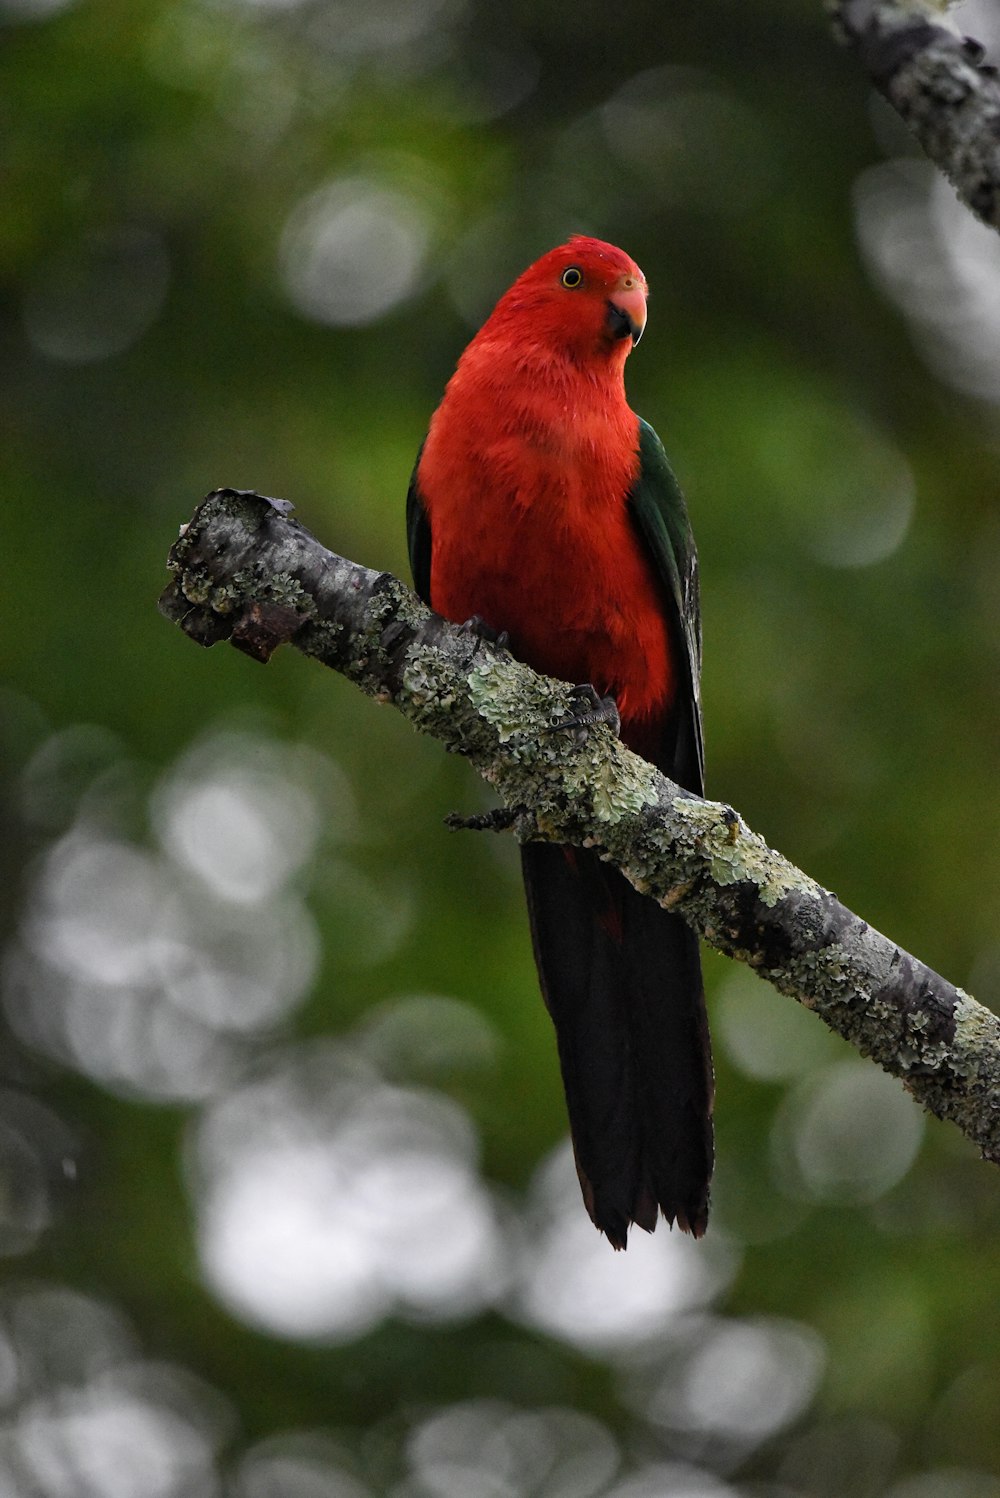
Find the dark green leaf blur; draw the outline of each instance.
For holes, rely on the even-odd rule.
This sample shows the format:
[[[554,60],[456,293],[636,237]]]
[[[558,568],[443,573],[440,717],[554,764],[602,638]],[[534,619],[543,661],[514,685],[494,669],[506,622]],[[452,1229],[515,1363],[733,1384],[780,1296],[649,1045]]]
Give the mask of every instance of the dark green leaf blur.
[[[406,575],[403,502],[414,453],[456,357],[497,296],[534,257],[577,230],[622,244],[652,285],[648,333],[627,369],[632,402],[661,434],[687,493],[702,560],[709,790],[862,915],[988,1005],[1000,1001],[1000,241],[968,216],[827,32],[819,0],[570,6],[531,0],[0,0],[0,461],[4,543],[0,607],[2,824],[0,1138],[0,1496],[18,1498],[995,1498],[1000,1492],[1000,1175],[891,1081],[746,971],[706,956],[717,1067],[718,1167],[711,1232],[700,1245],[662,1229],[616,1256],[588,1224],[573,1174],[552,1036],[533,975],[514,847],[503,838],[446,832],[443,816],[491,804],[468,768],[291,650],[261,669],[227,647],[201,652],[155,612],[167,548],[200,496],[222,483],[280,496],[334,550]],[[954,17],[1000,54],[995,0],[969,0]]]

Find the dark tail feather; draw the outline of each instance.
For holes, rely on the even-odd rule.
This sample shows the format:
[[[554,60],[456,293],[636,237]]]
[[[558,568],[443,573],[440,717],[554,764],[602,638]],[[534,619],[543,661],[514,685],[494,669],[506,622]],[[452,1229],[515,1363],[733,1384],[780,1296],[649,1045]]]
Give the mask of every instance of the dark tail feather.
[[[621,874],[587,851],[530,843],[521,850],[534,949],[545,1001],[555,1026],[578,1173],[589,1215],[616,1248],[624,1248],[630,1223],[653,1231],[659,1210],[671,1222],[699,1237],[705,1232],[713,1157],[711,1058],[697,940],[686,924],[634,889]]]

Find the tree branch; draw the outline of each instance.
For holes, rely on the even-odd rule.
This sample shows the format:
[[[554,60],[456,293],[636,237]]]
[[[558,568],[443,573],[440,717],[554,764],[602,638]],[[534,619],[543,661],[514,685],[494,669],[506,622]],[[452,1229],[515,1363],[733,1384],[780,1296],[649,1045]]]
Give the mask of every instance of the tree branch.
[[[854,50],[877,88],[899,114],[929,156],[951,181],[961,199],[983,222],[1000,231],[1000,85],[995,68],[983,62],[984,47],[939,23],[940,6],[929,0],[825,0],[839,38]]]
[[[876,931],[762,841],[729,806],[692,797],[622,745],[605,727],[588,731],[552,731],[572,709],[569,686],[538,675],[506,653],[432,614],[399,580],[335,556],[287,514],[292,506],[245,491],[218,490],[204,499],[169,554],[174,580],[160,599],[161,610],[201,645],[226,640],[261,662],[285,642],[341,672],[377,701],[393,704],[417,727],[466,757],[497,791],[506,809],[483,825],[513,825],[519,838],[592,846],[622,870],[637,888],[681,915],[713,948],[741,961],[819,1015],[829,1026],[895,1076],[936,1116],[954,1121],[991,1161],[1000,1162],[1000,1020]]]

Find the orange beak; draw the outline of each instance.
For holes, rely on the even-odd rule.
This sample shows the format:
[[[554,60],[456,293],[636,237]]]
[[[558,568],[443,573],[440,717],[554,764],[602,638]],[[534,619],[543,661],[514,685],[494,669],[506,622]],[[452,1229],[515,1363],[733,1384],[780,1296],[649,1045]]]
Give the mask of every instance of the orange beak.
[[[645,326],[647,313],[646,304],[646,289],[644,283],[631,276],[624,276],[612,289],[608,299],[608,328],[615,339],[631,336],[633,346],[638,344]]]

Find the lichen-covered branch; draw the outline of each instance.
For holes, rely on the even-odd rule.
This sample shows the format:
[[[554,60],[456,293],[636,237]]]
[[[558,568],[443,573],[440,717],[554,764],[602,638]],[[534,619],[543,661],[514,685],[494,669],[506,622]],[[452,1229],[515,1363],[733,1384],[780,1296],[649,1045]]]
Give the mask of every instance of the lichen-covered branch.
[[[225,639],[261,662],[285,642],[343,673],[371,697],[395,705],[415,726],[466,757],[498,793],[505,809],[497,824],[513,825],[519,837],[591,846],[619,867],[638,889],[682,915],[711,946],[747,964],[895,1075],[937,1116],[953,1120],[990,1160],[1000,1163],[1000,1020],[876,931],[764,843],[730,807],[690,796],[626,748],[606,729],[552,731],[571,710],[568,685],[544,678],[476,636],[433,615],[399,580],[335,556],[287,514],[291,506],[246,491],[220,490],[206,497],[172,549],[169,564],[175,578],[160,600],[161,610],[195,640],[207,646]]]
[[[942,23],[943,6],[931,0],[825,0],[839,37],[856,52],[876,87],[893,106],[929,156],[949,178],[964,203],[987,224],[1000,231],[1000,85],[995,67],[985,63],[983,46]]]

